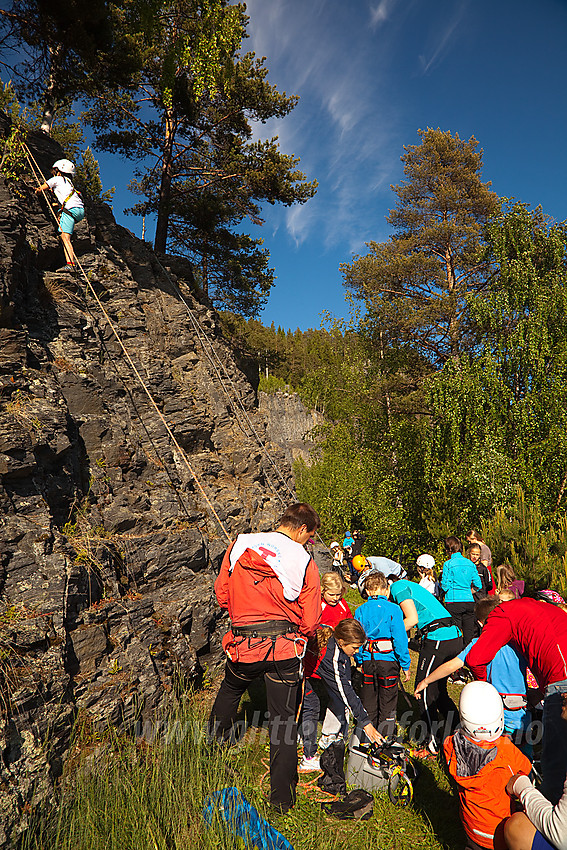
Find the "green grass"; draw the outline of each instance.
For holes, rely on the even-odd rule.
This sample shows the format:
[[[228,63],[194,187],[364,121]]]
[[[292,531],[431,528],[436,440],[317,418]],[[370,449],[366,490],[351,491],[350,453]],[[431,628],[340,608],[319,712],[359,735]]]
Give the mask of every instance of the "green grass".
[[[251,726],[238,746],[229,751],[207,745],[203,731],[208,710],[201,695],[187,696],[165,726],[169,733],[157,735],[153,741],[134,740],[109,733],[105,740],[93,737],[84,729],[79,732],[67,768],[58,802],[49,810],[38,813],[19,850],[181,850],[245,847],[217,821],[207,830],[202,817],[203,800],[214,791],[233,785],[299,850],[416,850],[460,849],[464,843],[455,799],[442,766],[436,761],[420,762],[420,774],[414,785],[414,801],[408,809],[395,808],[384,790],[375,794],[374,816],[367,822],[341,821],[328,817],[321,809],[321,792],[313,786],[314,775],[301,775],[296,806],[285,816],[275,815],[266,801],[269,789],[267,732]],[[258,685],[243,701],[240,715],[250,717],[259,710],[261,718],[265,707],[263,688]],[[405,703],[400,702],[400,711],[408,709]]]
[[[275,815],[266,801],[269,790],[267,734],[257,726],[266,709],[264,687],[257,682],[243,699],[240,714],[250,725],[241,743],[230,751],[208,745],[203,733],[210,703],[217,689],[186,696],[162,728],[167,732],[135,740],[109,732],[105,737],[95,736],[85,724],[77,732],[57,802],[49,809],[37,813],[20,846],[20,850],[181,850],[245,847],[216,820],[206,829],[201,811],[206,796],[227,786],[234,786],[299,850],[443,850],[460,850],[464,843],[456,799],[442,766],[438,761],[421,762],[412,805],[402,810],[391,803],[385,790],[375,793],[374,816],[367,822],[342,822],[327,816],[321,809],[321,792],[314,787],[314,775],[300,775],[297,804],[286,816]],[[400,693],[398,716],[408,711],[407,698],[413,704],[415,720],[419,713],[408,684],[408,698]],[[360,596],[350,589],[346,598],[353,609],[360,603]],[[412,654],[414,671],[417,657]]]

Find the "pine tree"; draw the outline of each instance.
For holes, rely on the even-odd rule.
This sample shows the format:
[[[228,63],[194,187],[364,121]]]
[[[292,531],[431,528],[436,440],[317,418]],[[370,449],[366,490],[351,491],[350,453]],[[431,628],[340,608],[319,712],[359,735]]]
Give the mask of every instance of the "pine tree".
[[[408,342],[435,365],[443,364],[450,356],[456,361],[470,343],[466,310],[466,295],[485,286],[489,265],[480,255],[483,230],[488,220],[499,208],[498,198],[481,179],[482,154],[474,137],[466,141],[440,130],[419,131],[422,144],[404,147],[403,157],[405,182],[392,187],[398,199],[387,221],[396,229],[394,235],[385,243],[369,242],[370,253],[342,266],[346,289],[365,303],[368,312],[366,325],[378,337],[381,332],[386,343]]]
[[[298,99],[278,92],[267,80],[267,68],[252,53],[240,54],[248,20],[241,5],[231,5],[225,0],[161,0],[140,48],[145,60],[136,89],[108,99],[100,92],[97,102],[86,114],[96,133],[97,146],[140,163],[132,188],[145,198],[131,211],[156,217],[155,250],[165,252],[169,245],[196,260],[204,287],[214,286],[219,303],[256,313],[273,281],[266,254],[257,240],[239,238],[240,223],[247,218],[260,225],[260,203],[303,203],[315,193],[316,183],[309,183],[297,167],[298,160],[279,151],[277,138],[253,141],[251,122],[262,123],[273,117],[285,117]],[[244,304],[238,304],[238,290],[244,292]]]
[[[58,109],[69,106],[76,98],[89,96],[101,89],[111,98],[121,86],[128,85],[141,62],[131,19],[127,29],[124,22],[130,18],[133,0],[120,3],[112,3],[105,0],[66,0],[62,2],[44,2],[40,0],[11,0],[6,9],[0,9],[0,36],[4,51],[4,66],[9,69],[19,98],[42,101],[42,116],[41,129],[50,135],[53,121]]]

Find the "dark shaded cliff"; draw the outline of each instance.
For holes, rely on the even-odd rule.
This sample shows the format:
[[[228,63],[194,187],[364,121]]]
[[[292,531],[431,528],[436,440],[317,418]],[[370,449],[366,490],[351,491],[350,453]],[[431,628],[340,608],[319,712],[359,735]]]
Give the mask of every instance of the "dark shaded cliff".
[[[85,281],[56,270],[63,260],[53,220],[32,191],[37,184],[28,170],[16,180],[0,179],[0,745],[0,845],[11,847],[35,803],[50,797],[66,756],[73,720],[79,715],[94,725],[130,728],[166,705],[178,676],[185,685],[198,681],[200,672],[219,664],[220,638],[225,630],[211,592],[219,557],[226,547],[227,538],[198,487],[202,486],[228,536],[271,526],[290,495],[256,438],[266,440],[265,419],[258,411],[256,394],[220,333],[213,310],[195,300],[188,284],[192,272],[184,261],[161,257],[167,276],[149,247],[115,223],[109,207],[88,205],[86,220],[77,226],[73,244],[91,284],[148,389],[174,433],[182,454],[172,441]],[[44,175],[62,152],[51,140],[33,133],[27,142]],[[270,454],[290,486],[292,474],[280,448],[269,444]]]

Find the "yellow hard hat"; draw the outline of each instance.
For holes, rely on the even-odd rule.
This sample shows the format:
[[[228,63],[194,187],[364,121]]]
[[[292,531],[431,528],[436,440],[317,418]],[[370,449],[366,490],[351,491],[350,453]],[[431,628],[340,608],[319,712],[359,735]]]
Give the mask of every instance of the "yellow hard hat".
[[[352,559],[352,564],[354,568],[357,572],[362,572],[365,568],[367,564],[365,557],[361,555],[357,555]]]

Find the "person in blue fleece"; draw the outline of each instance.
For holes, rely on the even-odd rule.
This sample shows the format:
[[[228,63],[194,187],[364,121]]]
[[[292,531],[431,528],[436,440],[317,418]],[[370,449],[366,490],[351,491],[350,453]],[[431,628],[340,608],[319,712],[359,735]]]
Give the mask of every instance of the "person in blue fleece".
[[[444,604],[456,625],[462,630],[464,645],[468,645],[475,635],[474,599],[472,591],[472,586],[477,590],[482,590],[482,581],[474,563],[462,555],[463,547],[460,538],[451,536],[445,539],[445,550],[450,559],[444,563],[441,581],[441,587],[445,593]]]
[[[362,625],[368,638],[360,651],[355,657],[355,661],[362,664],[364,677],[362,692],[362,701],[372,723],[383,736],[390,737],[395,731],[398,690],[398,680],[401,668],[404,672],[405,681],[409,680],[409,670],[411,661],[408,649],[408,637],[404,626],[402,610],[397,605],[389,601],[390,590],[388,581],[382,573],[370,573],[365,582],[364,589],[368,595],[368,600],[356,610],[355,617]]]

